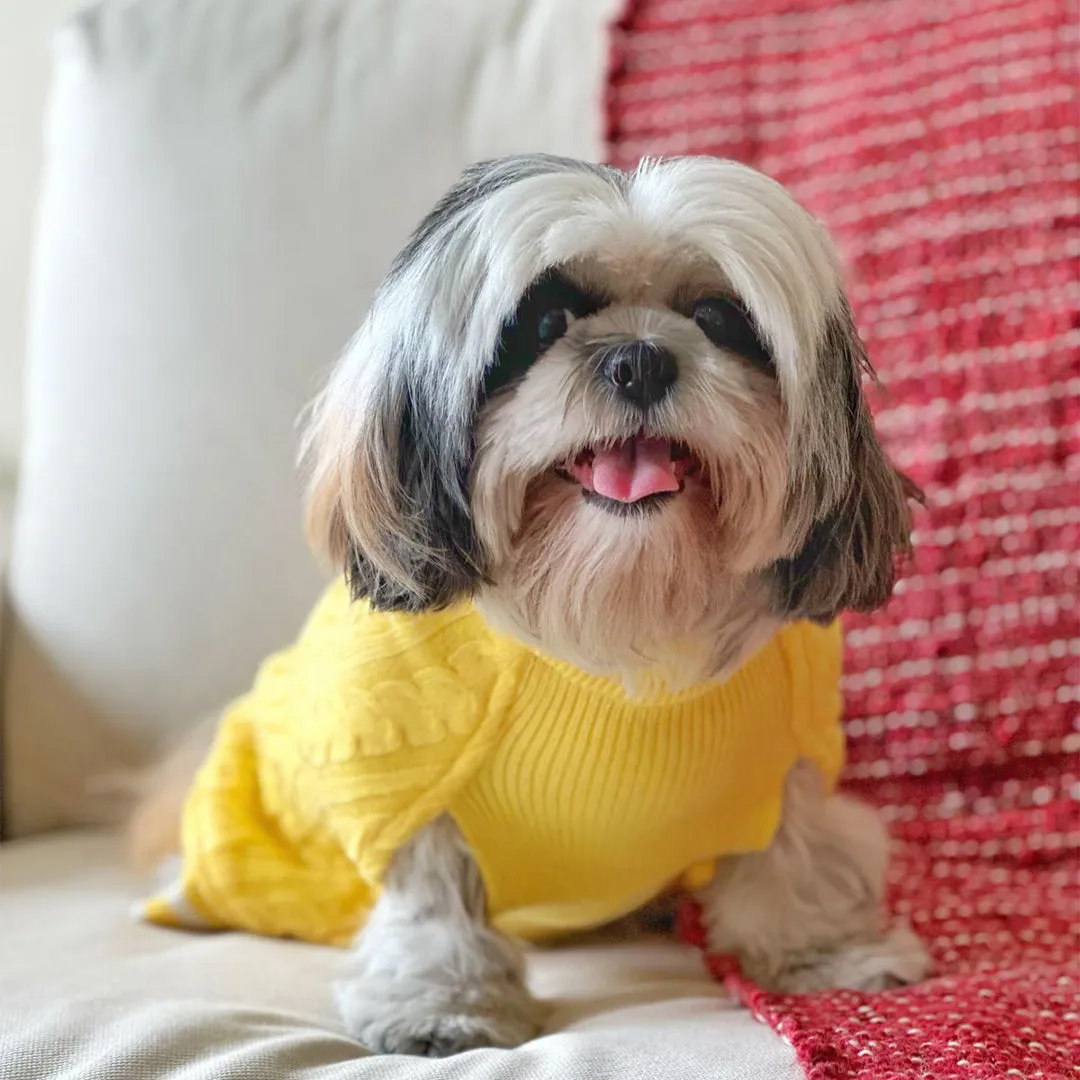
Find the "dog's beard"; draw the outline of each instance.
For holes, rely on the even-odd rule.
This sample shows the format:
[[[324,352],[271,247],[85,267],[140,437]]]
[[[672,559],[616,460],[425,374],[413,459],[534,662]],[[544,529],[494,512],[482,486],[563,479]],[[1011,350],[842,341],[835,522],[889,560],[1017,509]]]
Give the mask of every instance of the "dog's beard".
[[[776,629],[759,571],[781,554],[783,505],[787,479],[785,443],[780,406],[772,394],[759,398],[735,441],[729,432],[712,447],[703,441],[672,444],[672,456],[689,451],[692,468],[671,466],[679,481],[679,489],[621,504],[599,497],[574,466],[575,454],[559,457],[547,469],[531,475],[515,470],[498,433],[504,424],[520,424],[527,399],[507,403],[496,423],[488,426],[487,451],[479,454],[473,503],[484,516],[489,546],[499,553],[477,601],[488,620],[548,653],[590,671],[621,678],[630,689],[644,689],[659,679],[670,689],[727,674]]]

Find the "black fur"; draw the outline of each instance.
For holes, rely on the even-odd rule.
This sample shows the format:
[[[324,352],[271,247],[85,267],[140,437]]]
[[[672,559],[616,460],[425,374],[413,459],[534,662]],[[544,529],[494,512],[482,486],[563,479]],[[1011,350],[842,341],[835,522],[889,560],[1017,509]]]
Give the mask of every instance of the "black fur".
[[[825,392],[842,397],[844,426],[836,435],[847,441],[849,482],[845,492],[812,527],[803,547],[793,558],[778,561],[772,568],[777,605],[783,615],[828,624],[844,610],[867,612],[882,606],[892,594],[896,556],[909,550],[911,521],[908,500],[922,498],[916,486],[889,463],[874,433],[872,419],[860,388],[862,372],[872,371],[849,314],[828,320],[821,356],[834,358],[834,366],[824,373],[829,382]]]
[[[818,575],[834,566],[840,555],[844,524],[840,514],[832,514],[827,518],[814,523],[804,547],[794,558],[779,561],[773,565],[780,609],[786,614],[805,618],[826,624],[839,612],[803,610],[808,593]]]
[[[383,422],[397,422],[397,437],[387,442],[397,446],[398,498],[403,525],[401,534],[387,539],[394,563],[407,569],[417,588],[412,590],[386,575],[366,559],[355,545],[350,547],[346,571],[353,598],[367,598],[375,610],[415,612],[444,608],[472,594],[483,579],[482,557],[470,516],[468,494],[468,476],[473,454],[471,435],[463,435],[447,455],[445,421],[421,394],[407,392],[401,395],[404,405],[395,421],[383,416]]]
[[[610,167],[549,154],[529,154],[479,162],[467,168],[455,184],[437,203],[416,229],[391,266],[388,280],[400,275],[450,222],[461,216],[470,206],[518,182],[535,176],[560,172],[591,172],[622,187],[625,183],[624,174]]]
[[[354,599],[367,598],[377,610],[415,612],[445,607],[471,595],[484,579],[483,556],[471,519],[469,477],[474,455],[473,434],[477,411],[484,399],[521,377],[538,355],[536,326],[545,309],[565,307],[578,317],[594,312],[602,299],[588,295],[559,274],[550,273],[531,287],[505,326],[486,373],[484,384],[464,411],[471,415],[448,415],[454,408],[436,399],[424,386],[387,385],[378,421],[383,427],[377,440],[396,456],[397,482],[393,496],[400,523],[394,534],[383,539],[388,562],[398,567],[414,587],[407,587],[375,566],[355,544],[348,550],[346,572]],[[423,220],[395,260],[383,288],[389,287],[416,263],[437,267],[442,236],[467,225],[462,221],[471,206],[513,184],[547,173],[590,172],[621,188],[626,184],[625,174],[609,167],[550,155],[523,155],[472,165]],[[387,368],[408,379],[409,364],[397,362]],[[456,363],[458,358],[446,357],[447,367]],[[467,304],[460,317],[468,318]]]
[[[739,355],[770,375],[775,373],[775,363],[771,351],[750,314],[738,303],[725,297],[705,297],[695,302],[692,313],[694,321],[714,345]]]
[[[523,377],[544,351],[539,332],[540,318],[548,311],[565,309],[577,318],[587,317],[602,309],[609,302],[605,297],[585,291],[557,270],[551,270],[530,286],[513,314],[505,323],[492,362],[486,370],[481,399],[486,400]]]
[[[454,440],[448,421],[417,387],[390,397],[403,400],[396,437],[383,441],[398,448],[398,496],[406,529],[389,544],[394,563],[406,567],[419,590],[408,589],[376,568],[354,545],[349,553],[347,573],[354,599],[367,598],[376,610],[415,612],[443,608],[472,594],[483,579],[482,555],[471,520],[468,493],[474,451],[471,434],[476,410],[486,399],[523,377],[543,350],[538,341],[538,321],[547,310],[565,308],[578,318],[596,312],[606,301],[585,292],[560,273],[552,270],[531,286],[505,324],[468,425],[468,433]],[[384,408],[381,421],[389,424],[392,408]]]

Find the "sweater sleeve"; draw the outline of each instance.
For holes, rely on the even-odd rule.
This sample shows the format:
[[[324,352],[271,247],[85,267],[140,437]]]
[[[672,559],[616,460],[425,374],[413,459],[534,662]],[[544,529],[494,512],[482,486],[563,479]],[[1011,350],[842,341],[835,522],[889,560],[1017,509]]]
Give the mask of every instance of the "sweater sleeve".
[[[225,714],[214,749],[195,783],[184,813],[182,903],[147,908],[150,919],[177,923],[166,914],[190,907],[203,925],[236,927],[264,934],[335,943],[348,942],[377,895],[388,861],[416,830],[439,814],[479,767],[494,746],[516,681],[515,663],[487,633],[471,608],[418,616],[383,615],[351,601],[343,583],[328,591],[294,646],[264,663],[251,692]]]

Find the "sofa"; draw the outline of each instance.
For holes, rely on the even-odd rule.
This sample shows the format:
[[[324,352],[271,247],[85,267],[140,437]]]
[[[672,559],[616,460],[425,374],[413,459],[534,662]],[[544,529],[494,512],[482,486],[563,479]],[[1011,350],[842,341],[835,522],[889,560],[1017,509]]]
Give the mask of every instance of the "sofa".
[[[447,1062],[373,1057],[341,1031],[330,994],[341,952],[235,934],[187,935],[138,923],[131,905],[152,886],[126,866],[116,781],[246,685],[261,657],[292,637],[323,581],[302,540],[294,458],[296,417],[358,322],[392,255],[426,207],[469,161],[524,149],[603,158],[603,88],[616,0],[110,0],[80,13],[57,34],[30,316],[25,433],[5,571],[2,665],[4,843],[0,849],[0,1075],[8,1080],[252,1077],[471,1078],[794,1080],[800,1073],[786,1041],[730,1001],[693,950],[671,940],[587,941],[530,955],[529,982],[551,1008],[547,1034],[517,1051],[478,1050]]]

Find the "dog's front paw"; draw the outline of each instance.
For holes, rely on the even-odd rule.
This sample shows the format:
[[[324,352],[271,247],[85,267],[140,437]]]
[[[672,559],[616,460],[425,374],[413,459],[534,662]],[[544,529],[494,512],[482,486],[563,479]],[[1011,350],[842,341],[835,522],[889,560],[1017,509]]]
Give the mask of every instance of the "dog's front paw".
[[[411,979],[398,980],[378,977],[343,981],[336,986],[336,999],[348,1033],[373,1053],[443,1057],[482,1047],[513,1048],[538,1035],[543,1019],[539,1005],[518,982],[497,979],[485,984],[439,985]]]
[[[897,928],[874,941],[841,943],[825,949],[811,949],[785,957],[778,967],[755,971],[753,960],[743,966],[748,977],[772,990],[787,993],[799,993],[835,989],[845,989],[871,992],[885,990],[918,982],[930,975],[932,965],[930,957],[920,940],[908,928]]]

